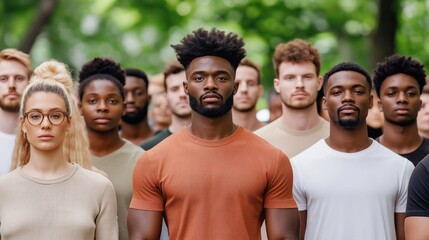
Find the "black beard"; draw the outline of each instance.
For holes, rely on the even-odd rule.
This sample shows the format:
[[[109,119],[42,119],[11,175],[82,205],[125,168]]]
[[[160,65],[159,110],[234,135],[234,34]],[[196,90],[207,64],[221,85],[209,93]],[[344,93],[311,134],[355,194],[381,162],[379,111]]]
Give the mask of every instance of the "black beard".
[[[147,118],[148,110],[148,104],[146,104],[146,105],[139,109],[138,110],[137,112],[131,115],[129,114],[125,114],[123,117],[122,115],[122,120],[126,123],[133,125],[136,125],[143,121],[143,120]]]
[[[355,119],[350,119],[344,120],[340,119],[340,113],[339,110],[337,114],[338,122],[337,120],[338,125],[344,128],[348,129],[352,129],[356,127],[362,122],[359,116],[360,116],[360,109],[357,109],[357,113],[358,117]]]
[[[189,94],[189,100],[191,109],[196,112],[206,117],[211,118],[218,118],[223,116],[227,114],[231,109],[233,105],[233,94],[229,95],[228,97],[224,103],[224,104],[217,108],[206,108],[201,104],[202,100],[200,97],[200,104],[197,99],[197,98]]]

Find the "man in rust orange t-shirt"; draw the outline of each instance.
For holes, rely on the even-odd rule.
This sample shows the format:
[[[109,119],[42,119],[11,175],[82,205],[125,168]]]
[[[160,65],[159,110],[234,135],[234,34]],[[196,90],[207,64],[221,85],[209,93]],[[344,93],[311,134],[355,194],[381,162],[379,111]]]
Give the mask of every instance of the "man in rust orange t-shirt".
[[[185,92],[189,97],[192,110],[191,124],[172,135],[144,154],[135,167],[133,179],[133,198],[131,202],[128,221],[130,239],[159,239],[163,215],[167,223],[170,239],[261,239],[260,227],[265,218],[267,227],[268,237],[274,239],[298,239],[299,220],[297,207],[292,195],[293,177],[290,163],[285,154],[254,134],[233,123],[231,110],[233,103],[233,95],[237,92],[238,84],[235,80],[235,71],[241,59],[245,56],[244,43],[236,34],[223,32],[216,29],[210,31],[199,29],[184,38],[179,45],[173,45],[179,60],[186,70],[187,80],[184,84]]]

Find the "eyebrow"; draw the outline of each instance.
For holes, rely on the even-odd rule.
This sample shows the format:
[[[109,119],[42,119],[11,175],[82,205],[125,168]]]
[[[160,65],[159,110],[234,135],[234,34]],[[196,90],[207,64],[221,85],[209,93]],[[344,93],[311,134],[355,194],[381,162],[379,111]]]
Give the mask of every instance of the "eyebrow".
[[[213,72],[216,74],[231,74],[231,73],[225,70],[219,70],[217,71]],[[196,74],[200,74],[202,75],[207,74],[207,71],[196,71],[191,73],[192,75]]]
[[[364,85],[362,84],[356,84],[351,86],[352,88],[361,87],[362,87],[366,89],[368,88]],[[331,87],[328,89],[341,88],[345,88],[345,86],[343,85],[335,85]]]
[[[57,111],[67,111],[60,108],[52,108],[48,110],[48,112]],[[32,111],[36,111],[43,112],[43,110],[38,108],[33,108],[28,110],[30,111],[28,112]]]
[[[111,93],[106,96],[110,97],[113,96],[117,96],[121,97],[122,96],[118,93]],[[86,93],[84,97],[89,95],[94,96],[95,95],[96,96],[100,96],[100,94],[98,93]]]

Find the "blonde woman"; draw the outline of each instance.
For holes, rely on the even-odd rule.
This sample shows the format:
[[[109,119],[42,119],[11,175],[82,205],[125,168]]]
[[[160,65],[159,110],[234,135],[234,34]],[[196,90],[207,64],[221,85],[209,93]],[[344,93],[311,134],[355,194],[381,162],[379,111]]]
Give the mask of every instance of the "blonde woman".
[[[84,131],[82,124],[73,123],[75,114],[73,112],[76,108],[67,88],[71,87],[71,76],[65,65],[56,61],[48,61],[36,68],[29,84],[23,94],[20,107],[20,124],[14,152],[14,164],[19,166],[11,172],[0,177],[0,231],[1,239],[78,239],[82,240],[97,239],[109,240],[118,239],[118,229],[116,213],[116,200],[113,186],[108,179],[95,172],[85,169],[76,163],[76,159],[82,160],[81,150],[82,145],[76,144],[79,139],[77,132]],[[69,147],[66,152],[65,146]]]

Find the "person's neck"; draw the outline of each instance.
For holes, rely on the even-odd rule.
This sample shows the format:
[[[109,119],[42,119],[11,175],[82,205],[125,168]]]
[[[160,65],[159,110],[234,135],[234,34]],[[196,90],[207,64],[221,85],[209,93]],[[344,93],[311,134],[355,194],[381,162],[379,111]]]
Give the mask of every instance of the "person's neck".
[[[69,172],[73,165],[65,160],[61,146],[56,149],[51,151],[46,151],[38,150],[30,146],[30,158],[28,163],[22,167],[22,171],[26,174],[33,177],[41,179],[53,179],[61,177],[65,175]]]
[[[367,148],[371,145],[372,141],[368,136],[367,127],[366,123],[364,123],[355,128],[351,129],[346,129],[335,124],[332,121],[330,124],[330,133],[329,137],[325,139],[327,145],[336,150],[342,152],[349,153],[358,152],[363,150]]]
[[[15,134],[15,130],[18,125],[19,119],[19,113],[17,112],[9,112],[2,109],[0,109],[0,116],[1,122],[0,127],[0,131],[7,134]]]
[[[309,130],[317,126],[321,122],[321,118],[317,112],[317,108],[316,104],[304,109],[295,109],[287,107],[283,104],[282,110],[282,114],[280,118],[281,124],[284,128],[294,131],[304,131]]]
[[[122,120],[121,129],[121,134],[120,132],[121,137],[126,139],[137,145],[141,144],[142,142],[152,136],[154,133],[153,129],[149,126],[147,119],[146,117],[144,120],[139,123],[135,124],[130,124],[123,121]]]
[[[227,137],[233,134],[238,127],[233,123],[232,118],[232,114],[230,110],[228,113],[223,116],[216,118],[212,118],[206,117],[195,112],[192,113],[191,123],[188,128],[192,135],[202,139],[209,140],[219,140]]]
[[[256,108],[251,109],[253,110],[247,111],[241,111],[234,109],[232,109],[233,116],[233,120],[235,124],[242,126],[246,129],[253,132],[263,126],[264,124],[257,119],[256,116]]]
[[[418,130],[417,123],[415,123],[405,126],[400,126],[392,123],[388,121],[385,121],[383,129],[383,135],[380,136],[379,140],[382,145],[399,154],[404,154],[412,152],[416,150],[422,144],[423,138],[419,134]]]
[[[168,128],[171,133],[173,133],[177,131],[191,122],[191,115],[190,115],[187,117],[180,117],[173,114],[172,116],[172,120],[170,125],[169,128]]]
[[[105,156],[115,151],[121,147],[125,144],[125,142],[119,135],[118,131],[114,130],[106,132],[97,132],[90,129],[88,129],[88,134],[90,142],[90,150],[92,155],[102,157],[100,156]]]

